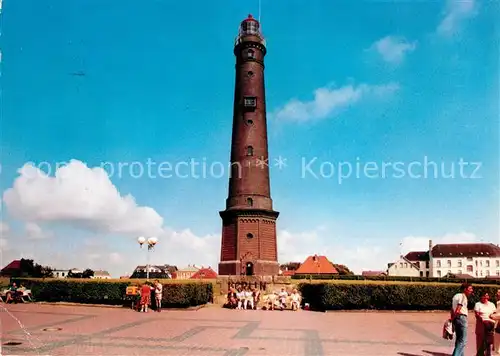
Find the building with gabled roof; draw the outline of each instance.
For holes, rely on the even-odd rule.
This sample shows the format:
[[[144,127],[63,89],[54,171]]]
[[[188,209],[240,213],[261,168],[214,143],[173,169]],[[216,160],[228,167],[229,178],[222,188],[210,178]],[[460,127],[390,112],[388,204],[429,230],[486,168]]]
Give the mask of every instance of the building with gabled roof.
[[[326,256],[316,255],[307,257],[305,261],[295,270],[295,275],[308,275],[327,274],[331,275],[332,274],[338,274],[337,269],[333,265],[331,261],[330,262]]]
[[[110,279],[112,278],[109,272],[108,271],[100,270],[96,270],[95,272],[94,270],[94,275],[90,278],[95,279]]]
[[[21,260],[13,260],[0,271],[0,276],[9,277],[13,276],[17,276],[21,274]]]
[[[418,269],[418,276],[425,277],[443,278],[448,275],[461,276],[471,276],[474,278],[487,278],[493,276],[500,278],[500,246],[490,243],[465,243],[439,244],[433,245],[430,239],[428,251],[411,251],[394,263],[388,264],[388,274],[402,276],[416,276],[415,267]]]
[[[409,260],[405,256],[401,256],[397,261],[388,264],[387,275],[390,276],[396,276],[403,277],[401,276],[414,277],[420,277],[420,269],[418,265]]]
[[[194,265],[188,265],[187,267],[179,269],[176,272],[176,279],[190,279],[194,274],[200,270],[200,268]]]
[[[209,268],[202,268],[195,272],[190,278],[191,279],[216,279],[218,275],[217,274],[211,267],[207,267]]]

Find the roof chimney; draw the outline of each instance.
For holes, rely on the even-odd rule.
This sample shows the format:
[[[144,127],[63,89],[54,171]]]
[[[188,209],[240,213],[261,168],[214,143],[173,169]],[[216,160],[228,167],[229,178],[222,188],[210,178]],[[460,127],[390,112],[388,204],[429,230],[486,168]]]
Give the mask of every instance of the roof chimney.
[[[433,246],[433,244],[432,240],[429,240],[429,251],[431,251]]]

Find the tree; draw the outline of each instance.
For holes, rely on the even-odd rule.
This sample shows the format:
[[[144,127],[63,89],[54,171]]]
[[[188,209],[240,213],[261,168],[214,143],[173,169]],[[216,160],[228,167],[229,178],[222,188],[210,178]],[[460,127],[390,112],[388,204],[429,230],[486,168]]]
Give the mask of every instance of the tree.
[[[47,266],[42,266],[38,264],[35,264],[34,269],[34,273],[33,277],[38,278],[52,278],[53,276],[53,269]]]
[[[34,263],[33,259],[21,259],[20,264],[20,277],[44,278],[49,278],[53,277],[53,271],[50,267],[41,265],[36,263]]]
[[[340,264],[334,264],[332,263],[335,268],[339,273],[339,275],[354,275],[354,274],[347,266]]]
[[[167,271],[162,271],[164,272],[150,272],[149,274],[149,278],[152,279],[169,279],[171,278]],[[130,277],[130,279],[146,279],[147,275],[146,271],[137,270],[133,272],[133,273]]]
[[[300,267],[301,263],[299,262],[290,262],[280,265],[280,269],[283,270],[294,271],[298,269]]]
[[[85,269],[87,270],[83,271],[81,279],[82,278],[90,278],[94,276],[94,271],[90,269]]]

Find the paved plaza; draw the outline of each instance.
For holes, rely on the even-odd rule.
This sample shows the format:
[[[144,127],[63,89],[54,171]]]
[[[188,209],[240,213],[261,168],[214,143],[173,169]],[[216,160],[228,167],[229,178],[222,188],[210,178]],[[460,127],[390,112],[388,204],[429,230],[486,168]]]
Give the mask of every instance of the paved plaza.
[[[161,313],[140,313],[124,308],[106,308],[75,306],[26,304],[10,305],[0,304],[2,340],[2,355],[204,355],[237,356],[268,355],[425,355],[443,356],[451,354],[452,343],[441,338],[441,329],[447,313],[361,312],[337,312],[321,313],[306,311],[263,311],[227,310],[216,307],[208,307],[193,311],[166,310]],[[474,334],[470,332],[468,354],[472,354]]]

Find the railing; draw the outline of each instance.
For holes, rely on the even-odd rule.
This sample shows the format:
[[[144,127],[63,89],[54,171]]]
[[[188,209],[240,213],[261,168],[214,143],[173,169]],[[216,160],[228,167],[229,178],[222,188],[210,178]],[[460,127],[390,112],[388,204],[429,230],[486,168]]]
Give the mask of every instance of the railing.
[[[236,46],[243,42],[242,39],[243,37],[250,36],[250,34],[245,34],[243,35],[241,34],[237,36],[235,40],[235,46]],[[265,47],[266,45],[266,40],[259,34],[255,34],[254,36],[258,37],[260,39],[260,43],[262,43]]]

